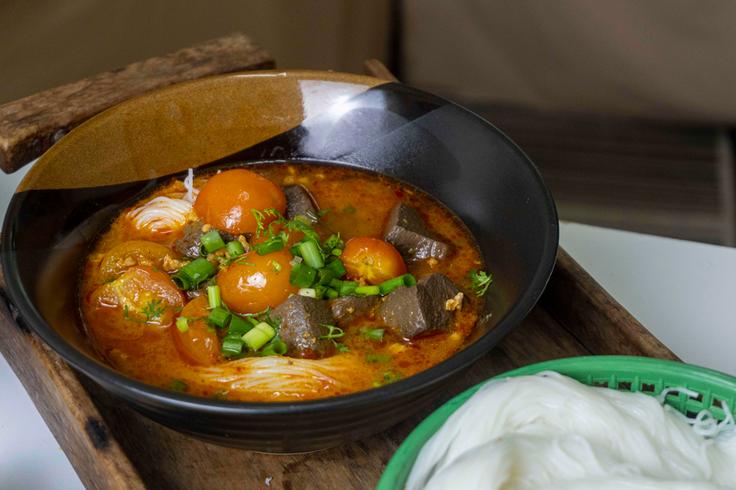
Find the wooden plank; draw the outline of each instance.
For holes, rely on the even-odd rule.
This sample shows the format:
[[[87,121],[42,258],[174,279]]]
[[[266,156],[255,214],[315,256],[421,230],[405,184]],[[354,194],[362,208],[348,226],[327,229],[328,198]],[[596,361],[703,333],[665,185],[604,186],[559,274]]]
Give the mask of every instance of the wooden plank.
[[[100,413],[70,367],[25,327],[12,312],[3,291],[3,276],[0,268],[0,351],[24,386],[34,404],[86,487],[92,489],[135,489],[144,488],[143,482]]]
[[[125,100],[152,90],[180,82],[201,78],[206,76],[245,70],[273,68],[275,64],[270,54],[255,44],[245,35],[237,33],[161,56],[152,58],[72,83],[41,92],[0,106],[0,169],[7,173],[13,172],[40,155],[69,130],[103,110]]]

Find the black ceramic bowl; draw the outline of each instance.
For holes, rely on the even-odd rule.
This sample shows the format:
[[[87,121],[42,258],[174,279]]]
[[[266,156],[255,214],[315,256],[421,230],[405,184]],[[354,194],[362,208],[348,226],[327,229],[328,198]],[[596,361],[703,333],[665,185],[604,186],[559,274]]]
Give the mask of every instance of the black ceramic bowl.
[[[222,76],[175,86],[124,103],[91,119],[60,140],[31,170],[12,199],[3,228],[2,256],[9,296],[24,322],[71,365],[144,414],[169,427],[219,443],[270,452],[293,452],[320,449],[376,433],[412,414],[440,393],[448,381],[483,355],[524,318],[540,296],[553,268],[558,238],[558,224],[554,203],[534,165],[510,140],[489,123],[453,103],[403,85],[360,76],[321,72],[265,72]],[[198,398],[146,385],[114,371],[97,358],[79,332],[74,287],[80,263],[90,244],[121,209],[168,177],[195,168],[284,160],[312,163],[318,161],[373,170],[420,187],[452,209],[473,231],[495,280],[488,297],[486,313],[465,348],[439,365],[393,384],[347,396],[295,403],[241,403]]]

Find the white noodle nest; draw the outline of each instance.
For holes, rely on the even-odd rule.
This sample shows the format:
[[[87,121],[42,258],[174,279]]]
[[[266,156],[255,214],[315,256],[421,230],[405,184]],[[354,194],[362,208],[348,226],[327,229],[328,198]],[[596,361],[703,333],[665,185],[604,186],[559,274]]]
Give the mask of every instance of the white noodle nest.
[[[686,490],[736,488],[736,442],[733,419],[726,405],[727,419],[719,424],[710,415],[700,414],[691,420],[648,395],[587,386],[557,373],[546,372],[538,375],[517,377],[488,383],[451,416],[423,448],[412,470],[406,488],[415,489],[578,489],[651,489]]]
[[[171,194],[167,196],[159,196],[132,210],[127,215],[137,229],[146,230],[151,233],[166,233],[174,231],[184,226],[193,214],[193,203],[199,192],[194,186],[194,170],[190,168],[186,177],[183,182],[186,191],[182,196],[180,192]]]

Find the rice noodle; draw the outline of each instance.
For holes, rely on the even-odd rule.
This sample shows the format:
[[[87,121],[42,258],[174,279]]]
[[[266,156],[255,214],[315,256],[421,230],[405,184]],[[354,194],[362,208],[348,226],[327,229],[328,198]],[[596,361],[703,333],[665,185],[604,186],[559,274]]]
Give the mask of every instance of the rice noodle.
[[[656,398],[640,393],[621,392],[606,388],[589,387],[556,373],[546,372],[538,375],[517,377],[488,383],[451,416],[423,448],[411,472],[407,485],[408,489],[475,488],[512,490],[517,489],[717,489],[736,488],[736,441],[733,417],[727,404],[723,403],[725,420],[718,423],[710,412],[703,410],[691,420],[668,406],[662,406]],[[670,388],[668,393],[679,392],[692,396],[698,395],[687,388]]]
[[[342,354],[319,360],[300,359],[277,356],[246,358],[215,366],[197,368],[197,373],[202,380],[217,385],[227,385],[231,391],[244,391],[269,395],[277,392],[279,397],[300,398],[325,391],[344,391],[349,390],[357,369],[361,367],[356,356],[349,354]]]
[[[194,188],[194,173],[192,168],[189,168],[188,171],[187,176],[184,180],[183,183],[186,189],[186,195],[184,198],[187,202],[193,203],[198,193],[198,190]]]
[[[182,199],[159,196],[132,210],[128,214],[135,227],[140,230],[145,230],[152,233],[168,233],[177,230],[186,224],[189,216],[192,212],[192,205],[189,201]]]

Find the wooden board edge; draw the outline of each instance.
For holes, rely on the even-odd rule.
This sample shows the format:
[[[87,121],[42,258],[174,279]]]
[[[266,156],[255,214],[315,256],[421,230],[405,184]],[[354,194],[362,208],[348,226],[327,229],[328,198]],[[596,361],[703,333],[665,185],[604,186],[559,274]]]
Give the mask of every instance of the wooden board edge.
[[[275,68],[275,62],[271,55],[242,33],[236,33],[171,53],[131,64],[120,69],[110,71],[31,95],[21,99],[0,105],[0,169],[7,173],[13,172],[40,155],[71,129],[98,113],[122,101],[168,85],[214,75],[246,70]]]
[[[4,297],[0,296],[0,351],[26,390],[34,404],[86,487],[94,489],[143,489],[144,485],[137,471],[112,434],[106,423],[73,371],[61,358],[42,343],[12,312]]]
[[[677,356],[653,335],[585,271],[565,250],[559,247],[555,269],[540,302],[547,311],[588,349],[599,354],[637,355],[665,359],[680,360]]]
[[[364,69],[367,74],[375,77],[381,79],[393,82],[398,82],[398,80],[379,59],[369,59],[364,61]]]

